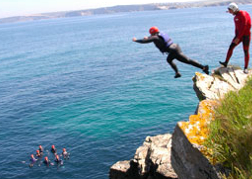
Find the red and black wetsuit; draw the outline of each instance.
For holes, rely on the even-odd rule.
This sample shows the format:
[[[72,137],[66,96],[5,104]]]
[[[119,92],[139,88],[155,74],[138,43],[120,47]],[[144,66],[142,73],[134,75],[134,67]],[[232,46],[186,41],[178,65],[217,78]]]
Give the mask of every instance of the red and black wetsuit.
[[[182,53],[182,51],[179,45],[172,42],[172,41],[167,34],[161,33],[157,34],[159,35],[154,35],[147,38],[137,40],[134,42],[143,43],[149,43],[153,42],[158,49],[163,53],[168,52],[169,54],[167,58],[167,61],[171,66],[176,73],[178,73],[178,71],[177,67],[173,61],[175,59],[179,60],[181,62],[188,64],[190,64],[201,69],[204,69],[204,66],[191,59],[190,59]]]
[[[240,42],[243,42],[243,48],[245,56],[244,58],[245,62],[245,64],[244,68],[247,69],[249,61],[249,48],[251,37],[251,31],[250,33],[251,25],[251,18],[248,12],[240,10],[241,11],[238,11],[234,18],[235,28],[235,36],[231,44],[227,53],[226,59],[225,63],[227,64],[232,56],[233,50]],[[240,41],[236,44],[235,45],[234,41],[237,37],[239,40]]]

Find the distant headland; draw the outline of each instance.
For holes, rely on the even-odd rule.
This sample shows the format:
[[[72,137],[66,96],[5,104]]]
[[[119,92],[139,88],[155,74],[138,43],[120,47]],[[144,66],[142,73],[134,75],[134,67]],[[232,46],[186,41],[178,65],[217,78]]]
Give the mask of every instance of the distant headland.
[[[19,16],[4,18],[0,19],[0,24],[5,23],[19,22],[30,21],[47,19],[60,18],[70,17],[85,16],[101,14],[111,14],[123,12],[149,11],[154,10],[166,10],[173,9],[188,8],[203,7],[220,6],[224,6],[234,1],[226,0],[210,0],[206,1],[185,2],[171,3],[155,3],[151,4],[135,5],[120,5],[111,7],[107,7],[94,9],[81,10],[56,12],[37,14],[25,16]],[[235,1],[238,5],[243,4],[252,4],[252,0],[235,0]]]

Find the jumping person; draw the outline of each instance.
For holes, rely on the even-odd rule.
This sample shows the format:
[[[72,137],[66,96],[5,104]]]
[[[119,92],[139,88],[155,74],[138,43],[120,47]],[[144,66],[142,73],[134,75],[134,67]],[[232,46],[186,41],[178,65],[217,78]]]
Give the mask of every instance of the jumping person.
[[[182,76],[181,75],[179,72],[177,67],[173,61],[175,59],[179,60],[179,61],[184,63],[189,64],[196,67],[201,69],[207,74],[209,74],[209,67],[210,66],[206,65],[205,66],[191,59],[190,59],[182,53],[180,46],[177,44],[173,43],[172,39],[168,35],[164,33],[160,33],[158,28],[156,27],[152,27],[149,29],[149,33],[152,35],[148,37],[144,37],[143,39],[136,39],[135,36],[132,40],[135,42],[142,43],[149,43],[153,42],[158,49],[163,53],[169,53],[168,58],[167,56],[167,61],[173,69],[175,71],[175,75],[174,78],[178,78]]]
[[[250,33],[251,25],[251,18],[248,12],[241,10],[239,10],[238,5],[234,3],[230,3],[228,7],[228,12],[233,15],[234,15],[235,31],[235,36],[232,41],[229,48],[227,53],[225,62],[221,62],[221,60],[219,63],[224,66],[227,67],[229,61],[232,55],[234,48],[241,42],[243,42],[244,58],[245,63],[244,66],[244,73],[246,74],[248,73],[249,55],[249,48],[251,36],[251,31]]]

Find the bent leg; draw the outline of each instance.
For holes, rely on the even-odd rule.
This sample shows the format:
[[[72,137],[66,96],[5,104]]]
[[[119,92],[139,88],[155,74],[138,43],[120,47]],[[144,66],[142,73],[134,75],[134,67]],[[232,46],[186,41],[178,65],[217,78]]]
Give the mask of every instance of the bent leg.
[[[204,69],[204,66],[193,60],[188,58],[188,57],[183,54],[181,49],[179,45],[176,44],[176,46],[174,46],[172,50],[173,50],[173,57],[180,61],[181,62],[192,65],[201,69]]]
[[[178,73],[178,69],[174,62],[173,61],[175,58],[175,54],[174,53],[170,53],[167,58],[167,61],[175,72]]]
[[[228,64],[229,61],[233,53],[233,49],[237,46],[236,45],[235,43],[231,43],[231,44],[228,50],[226,57],[225,63]]]
[[[251,37],[249,36],[244,36],[243,39],[243,44],[244,56],[245,66],[244,64],[244,69],[247,69],[248,67],[250,55],[249,57],[249,49],[250,41]]]
[[[179,60],[181,62],[192,65],[193,66],[201,69],[207,74],[209,74],[209,66],[207,65],[205,66],[193,60],[188,58],[188,57],[183,54],[179,46],[175,57],[175,58]]]
[[[236,44],[232,42],[229,47],[226,57],[225,64],[229,64],[228,63],[233,53],[234,48],[241,42],[241,40]],[[233,40],[236,38],[235,36]]]
[[[181,62],[192,65],[198,68],[203,69],[204,67],[204,66],[195,61],[191,59],[190,59],[182,53],[181,52],[176,55],[176,59],[180,61]]]

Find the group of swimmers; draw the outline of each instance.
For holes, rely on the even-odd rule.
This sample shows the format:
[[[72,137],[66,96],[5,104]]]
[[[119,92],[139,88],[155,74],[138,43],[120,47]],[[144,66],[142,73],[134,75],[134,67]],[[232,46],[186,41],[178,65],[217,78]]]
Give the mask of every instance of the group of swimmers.
[[[63,165],[63,160],[59,157],[63,157],[66,161],[66,159],[69,159],[70,152],[69,154],[66,150],[66,148],[63,148],[62,152],[59,156],[57,153],[57,148],[56,150],[55,145],[52,145],[51,150],[51,152],[54,156],[55,157],[54,162],[58,165]],[[40,149],[36,150],[36,158],[33,153],[32,155],[31,153],[31,158],[30,160],[31,162],[29,166],[32,167],[36,162],[37,161],[42,159],[44,152],[44,150],[42,146],[40,145],[39,144],[39,148]],[[43,163],[48,166],[50,165],[54,165],[55,164],[51,162],[48,158],[48,156],[45,156],[44,159]]]

